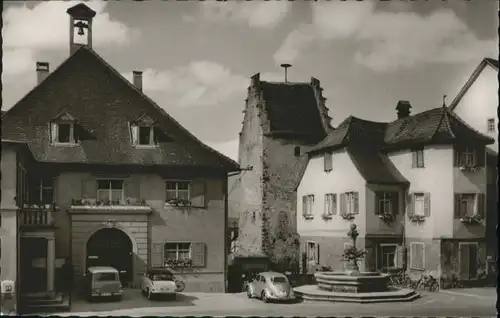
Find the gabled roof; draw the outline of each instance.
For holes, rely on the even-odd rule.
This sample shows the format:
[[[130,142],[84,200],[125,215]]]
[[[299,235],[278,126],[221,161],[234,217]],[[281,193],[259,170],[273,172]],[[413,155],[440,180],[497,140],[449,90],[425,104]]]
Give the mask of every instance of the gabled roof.
[[[487,65],[488,66],[493,67],[497,72],[499,69],[499,61],[491,58],[484,58],[479,64],[474,71],[468,80],[448,107],[452,112],[456,107],[460,101],[468,90],[476,80]]]
[[[71,163],[155,165],[211,167],[228,171],[235,171],[239,169],[238,164],[204,144],[182,126],[142,92],[133,85],[89,47],[82,46],[66,60],[44,80],[2,116],[2,137],[26,142],[38,162]],[[65,110],[78,120],[79,125],[93,137],[80,139],[80,145],[75,147],[53,147],[49,145],[49,131],[47,123]],[[168,137],[169,142],[160,142],[159,147],[155,149],[139,149],[131,145],[129,123],[145,114],[156,120],[157,124]]]
[[[422,146],[426,144],[452,144],[458,141],[472,141],[479,144],[492,144],[494,140],[478,132],[468,125],[455,114],[445,107],[439,107],[388,123],[373,122],[350,116],[345,120],[323,140],[308,150],[309,155],[345,148],[357,169],[366,181],[370,183],[387,184],[407,184],[408,182],[393,164],[386,154],[387,151]]]
[[[299,137],[310,138],[317,140],[324,138],[326,134],[322,118],[323,115],[320,110],[323,105],[318,105],[315,89],[311,83],[272,82],[260,81],[260,87],[267,116],[270,122],[270,129],[269,133],[288,135]]]

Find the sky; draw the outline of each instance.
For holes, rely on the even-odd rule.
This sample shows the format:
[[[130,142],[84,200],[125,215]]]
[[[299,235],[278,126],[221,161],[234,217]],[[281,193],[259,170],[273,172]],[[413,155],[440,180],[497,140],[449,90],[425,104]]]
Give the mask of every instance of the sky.
[[[246,95],[252,74],[261,73],[261,80],[284,81],[284,71],[278,66],[283,63],[293,64],[288,71],[288,81],[308,82],[312,76],[320,80],[333,126],[337,125],[350,115],[374,121],[390,121],[396,118],[395,108],[398,100],[410,100],[413,113],[441,106],[445,95],[450,103],[476,67],[484,57],[498,58],[498,2],[493,0],[421,1],[347,1],[251,1],[206,2],[150,1],[91,1],[85,3],[97,12],[93,25],[93,49],[131,82],[133,70],[143,71],[143,91],[202,141],[235,160],[238,152],[238,134],[241,130]],[[10,108],[34,87],[36,82],[36,61],[49,62],[51,72],[69,56],[69,20],[66,9],[80,2],[66,1],[4,1],[2,37],[3,35],[2,110]]]

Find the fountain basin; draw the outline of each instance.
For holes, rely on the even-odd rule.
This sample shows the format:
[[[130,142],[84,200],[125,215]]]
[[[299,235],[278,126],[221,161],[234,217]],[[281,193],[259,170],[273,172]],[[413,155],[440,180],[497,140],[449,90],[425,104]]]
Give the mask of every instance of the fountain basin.
[[[358,293],[384,292],[389,290],[388,286],[390,275],[376,272],[358,272],[354,273],[338,272],[316,272],[315,277],[318,288],[321,290],[333,292]]]
[[[300,298],[305,302],[338,302],[361,303],[374,303],[397,302],[410,302],[420,297],[420,295],[411,289],[390,289],[384,292],[362,293],[335,292],[331,291],[320,290],[317,285],[306,285],[294,288],[295,295]]]

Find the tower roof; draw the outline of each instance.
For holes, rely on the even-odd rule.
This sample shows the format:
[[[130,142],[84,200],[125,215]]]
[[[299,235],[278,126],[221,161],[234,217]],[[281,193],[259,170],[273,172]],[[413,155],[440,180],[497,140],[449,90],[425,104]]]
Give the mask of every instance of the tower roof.
[[[96,12],[91,9],[86,5],[83,2],[72,7],[67,10],[67,13],[74,18],[79,19],[90,19],[96,16]]]

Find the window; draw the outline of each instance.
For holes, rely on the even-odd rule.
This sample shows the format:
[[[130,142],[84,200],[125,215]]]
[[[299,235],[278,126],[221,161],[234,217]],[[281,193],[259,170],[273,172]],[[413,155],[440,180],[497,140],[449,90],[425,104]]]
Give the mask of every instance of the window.
[[[191,243],[187,243],[186,242],[182,243],[166,243],[165,246],[165,259],[166,261],[170,261],[187,260],[191,258]]]
[[[377,202],[376,210],[376,214],[397,214],[398,206],[398,192],[376,192]]]
[[[416,149],[412,151],[412,167],[415,168],[424,168],[424,150],[423,148],[421,149]]]
[[[336,194],[330,193],[326,194],[325,195],[325,208],[324,215],[327,216],[331,216],[336,214],[337,205],[336,202]]]
[[[96,281],[118,281],[119,279],[118,274],[116,273],[96,273],[94,276]]]
[[[314,195],[305,195],[307,196],[303,196],[303,208],[302,206],[303,212],[303,216],[306,218],[312,218],[313,216],[313,211]]]
[[[393,244],[381,244],[380,247],[380,269],[385,272],[389,270],[389,269],[393,269],[397,267],[396,261],[396,257],[397,245]]]
[[[300,146],[296,146],[295,148],[294,146],[294,155],[296,156],[300,156],[301,152]]]
[[[154,129],[150,126],[140,126],[138,127],[139,133],[138,145],[154,145]]]
[[[286,277],[272,277],[271,280],[273,283],[278,284],[286,284],[288,282]]]
[[[340,203],[341,201],[341,214],[357,214],[358,212],[358,193],[356,192],[347,192],[341,194]]]
[[[487,132],[494,132],[495,130],[495,119],[493,118],[489,118],[487,121]]]
[[[479,213],[478,204],[479,200],[477,195],[473,193],[463,193],[459,194],[456,194],[455,202],[455,218],[460,218],[466,216],[472,216]]]
[[[48,204],[52,204],[54,201],[54,190],[53,185],[54,181],[52,177],[45,177],[40,179],[35,177],[35,178],[30,180],[29,191],[30,203],[35,204],[42,204],[40,205]]]
[[[423,216],[425,215],[425,205],[424,203],[425,199],[425,195],[422,193],[416,193],[413,195],[414,199],[414,215]]]
[[[108,201],[115,202],[119,202],[123,201],[123,195],[124,197],[123,188],[123,180],[98,180],[98,200],[104,202]]]
[[[333,154],[328,152],[324,154],[324,171],[327,172],[331,171],[333,168]]]
[[[312,265],[315,264],[319,264],[319,244],[318,244],[314,242],[310,241],[311,242],[307,242],[307,258],[308,264]]]
[[[420,270],[424,270],[425,268],[425,247],[424,243],[418,243],[414,242],[410,244],[410,251],[411,255],[410,260],[410,268],[413,269]]]
[[[59,144],[73,144],[77,141],[75,139],[74,126],[74,122],[63,121],[65,122],[51,122],[51,139],[52,143]]]
[[[459,166],[464,166],[471,167],[476,165],[476,152],[474,149],[470,148],[465,148],[464,150],[459,152],[458,157],[458,162]]]
[[[175,199],[190,200],[190,182],[188,181],[170,181],[166,182],[166,201],[175,200]]]

